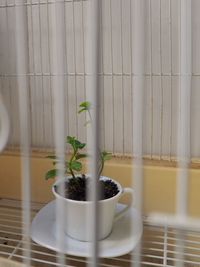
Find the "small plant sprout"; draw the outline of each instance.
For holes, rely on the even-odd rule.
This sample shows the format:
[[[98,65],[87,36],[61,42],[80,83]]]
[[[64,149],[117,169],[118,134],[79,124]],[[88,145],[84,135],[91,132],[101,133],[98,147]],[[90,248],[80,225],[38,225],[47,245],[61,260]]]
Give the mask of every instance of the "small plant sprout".
[[[81,162],[80,159],[86,158],[89,156],[85,153],[80,151],[83,150],[86,146],[86,144],[81,142],[75,137],[71,136],[67,136],[66,143],[70,145],[72,150],[72,153],[69,159],[65,161],[65,172],[64,172],[66,175],[69,174],[75,179],[76,178],[75,173],[75,172],[80,173],[83,167]],[[109,160],[112,158],[112,154],[105,151],[100,151],[100,149],[98,149],[99,153],[99,166],[98,177],[100,177],[104,167],[105,161]],[[87,112],[89,117],[89,121],[86,122],[86,124],[92,124],[91,106],[91,102],[86,101],[84,102],[83,102],[79,105],[80,109],[77,113]],[[45,179],[47,180],[51,178],[55,178],[58,175],[59,169],[57,168],[50,170],[46,173]],[[53,164],[54,166],[59,164],[60,160],[54,155],[46,157],[53,160]]]
[[[105,161],[110,160],[112,157],[112,153],[110,153],[106,151],[100,151],[99,147],[98,149],[99,153],[99,167],[98,176],[99,178],[102,172],[104,167]],[[86,101],[84,102],[83,102],[79,105],[80,109],[78,112],[79,114],[83,112],[87,112],[89,117],[89,121],[86,122],[86,125],[92,123],[93,121],[91,113],[91,108],[92,106],[90,102]]]
[[[89,120],[87,122],[86,120],[85,126],[89,124],[92,124],[92,116],[90,111],[91,109],[91,103],[87,101],[83,102],[79,105],[80,109],[78,112],[79,114],[85,112],[87,112],[89,116]]]
[[[66,159],[65,164],[65,174],[71,174],[74,179],[75,177],[75,173],[73,172],[80,172],[82,169],[82,164],[79,160],[87,157],[87,154],[79,152],[87,145],[84,143],[82,143],[74,137],[70,136],[67,136],[67,143],[70,144],[70,145],[72,149],[72,154],[69,160],[67,161]],[[58,173],[58,169],[51,169],[53,170],[49,170],[46,174],[46,180],[51,179],[49,178],[54,178],[56,177]],[[48,156],[46,157],[54,160],[53,163],[55,165],[59,163],[59,159],[54,156]]]

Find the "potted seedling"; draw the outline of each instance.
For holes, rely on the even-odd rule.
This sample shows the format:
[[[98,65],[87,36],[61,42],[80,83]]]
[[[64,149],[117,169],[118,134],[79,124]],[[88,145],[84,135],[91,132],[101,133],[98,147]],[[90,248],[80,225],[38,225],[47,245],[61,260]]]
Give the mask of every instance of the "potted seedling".
[[[67,136],[66,142],[71,148],[72,152],[69,158],[66,159],[65,164],[65,170],[64,172],[66,176],[56,182],[53,186],[52,190],[55,197],[64,203],[66,218],[64,230],[66,234],[75,239],[82,241],[92,241],[92,236],[91,230],[92,228],[90,214],[92,202],[88,200],[87,195],[92,189],[91,179],[94,179],[90,175],[82,173],[83,165],[81,160],[88,157],[85,151],[86,144],[81,142],[75,136]],[[112,154],[105,151],[99,151],[99,163],[98,161],[99,168],[98,175],[99,197],[100,221],[99,226],[99,239],[105,239],[112,231],[113,222],[120,218],[130,207],[130,205],[120,212],[115,214],[116,205],[120,197],[125,193],[133,193],[132,188],[123,188],[119,183],[112,179],[101,175],[102,173],[105,162],[111,158]],[[91,104],[88,102],[84,102],[80,104],[79,113],[84,112],[88,112],[89,116],[89,121],[86,123],[92,123],[91,108]],[[59,170],[55,168],[46,172],[46,179],[55,178],[58,174]],[[59,160],[54,155],[47,157],[53,160],[53,164],[55,165],[59,164]],[[62,183],[62,194],[59,190],[59,187]]]

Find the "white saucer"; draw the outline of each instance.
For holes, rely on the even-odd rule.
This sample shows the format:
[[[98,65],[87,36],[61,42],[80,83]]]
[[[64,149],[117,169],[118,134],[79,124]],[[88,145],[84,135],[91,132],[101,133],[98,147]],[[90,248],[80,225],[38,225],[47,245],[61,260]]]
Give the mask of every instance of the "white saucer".
[[[106,239],[99,241],[99,257],[115,257],[120,256],[126,254],[130,252],[134,249],[141,237],[143,228],[142,223],[142,219],[139,213],[136,209],[133,208],[126,213],[121,219],[114,223],[113,229],[110,235]],[[41,245],[48,248],[53,250],[58,251],[58,249],[56,242],[55,227],[55,201],[52,201],[41,209],[37,214],[33,220],[31,228],[31,234],[32,240]],[[65,240],[66,247],[63,251],[59,251],[60,252],[75,256],[87,257],[91,257],[91,249],[92,243],[88,242],[84,242],[73,239],[66,235],[65,236]],[[137,233],[133,236],[131,233],[131,221],[133,224],[137,224]],[[117,204],[117,211],[121,210],[125,206],[121,204]]]

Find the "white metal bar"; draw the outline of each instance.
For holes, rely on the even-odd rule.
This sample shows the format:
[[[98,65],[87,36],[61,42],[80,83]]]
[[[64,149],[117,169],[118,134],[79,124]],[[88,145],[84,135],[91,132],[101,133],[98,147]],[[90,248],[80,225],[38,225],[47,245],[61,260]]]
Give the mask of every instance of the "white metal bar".
[[[180,170],[177,177],[177,211],[178,215],[183,216],[187,216],[188,195],[187,191],[188,189],[188,185],[187,181],[188,175],[188,164],[190,161],[190,107],[191,85],[191,0],[182,0],[181,3],[181,28],[180,51],[180,98],[179,109],[180,113],[179,117],[178,142],[178,156],[179,166]]]
[[[65,95],[66,111],[67,115],[66,118],[67,123],[68,133],[70,133],[70,126],[69,122],[70,112],[69,113],[70,107],[69,92],[69,75],[67,75],[66,78],[66,91]],[[66,45],[66,73],[69,73],[68,67],[69,69],[69,63],[67,62],[69,62],[67,50],[68,50],[67,40],[65,43]],[[65,26],[67,22],[67,20],[66,9],[65,11]]]
[[[84,100],[86,100],[86,79],[85,75],[86,71],[85,69],[86,61],[85,50],[86,52],[85,45],[85,26],[84,28],[85,24],[85,19],[84,4],[84,0],[81,1],[82,17],[82,27],[81,27],[83,38],[83,67],[84,77],[83,75],[84,83],[83,81],[84,85]],[[86,115],[85,118],[86,120]]]
[[[51,51],[50,47],[51,42],[50,29],[50,14],[49,7],[47,4],[47,27],[48,43],[48,56],[49,62],[48,60],[49,67],[51,64]],[[50,115],[51,113],[51,118],[53,118],[53,102],[52,85],[52,81],[50,77],[50,97],[51,101],[50,105],[51,109]],[[55,140],[55,138],[53,128],[53,120],[51,124],[52,125],[51,130],[52,134],[51,135],[53,140]],[[50,70],[50,74],[52,72],[51,68]]]
[[[99,251],[98,232],[99,226],[99,216],[98,193],[98,178],[99,152],[99,144],[100,146],[99,137],[99,114],[98,109],[100,105],[100,77],[98,74],[100,70],[101,51],[100,50],[101,39],[100,22],[100,13],[102,6],[102,1],[97,0],[93,0],[88,2],[87,27],[88,31],[86,41],[86,49],[85,53],[86,57],[86,63],[85,67],[86,71],[90,73],[90,77],[87,77],[87,93],[86,91],[88,100],[92,102],[92,107],[91,112],[93,120],[92,125],[87,133],[87,138],[89,149],[89,153],[91,154],[90,169],[91,174],[92,178],[92,191],[89,196],[92,201],[91,216],[93,226],[91,230],[93,231],[93,235],[91,251],[91,261],[90,266],[95,267],[99,266],[99,257],[98,259]]]
[[[76,76],[77,70],[77,64],[76,47],[76,43],[77,43],[76,39],[76,35],[75,18],[75,3],[74,0],[72,4],[73,16],[72,14],[73,18],[73,35],[74,51],[73,49],[74,53],[74,68],[75,74],[74,78],[75,88],[75,95],[76,111],[77,109],[77,74]],[[78,137],[78,121],[77,117],[75,117],[76,119],[75,124],[76,134]]]
[[[113,129],[114,130],[114,124],[115,124],[114,117],[115,119],[114,112],[114,87],[113,70],[113,35],[112,18],[112,1],[114,0],[110,0],[109,4],[110,12],[110,23],[111,27],[110,32],[110,42],[111,40],[110,44],[111,62],[111,70],[112,76],[111,74],[112,88],[112,112],[111,110],[112,116],[112,123]],[[113,131],[112,146],[113,151],[115,151],[115,143],[114,132],[115,131]]]
[[[38,130],[36,116],[35,112],[37,109],[35,105],[34,104],[34,100],[36,100],[36,78],[34,75],[31,80],[31,77],[30,80],[30,104],[31,114],[30,112],[31,117],[32,129],[32,143],[37,142],[36,139],[37,141],[37,128]],[[32,38],[28,37],[30,40],[31,38],[31,45],[32,49],[29,49],[29,51],[32,50],[32,54],[30,55],[29,53],[29,57],[30,59],[32,58],[32,67],[34,74],[36,69],[35,66],[35,50],[34,43],[35,45],[34,27],[34,19],[36,18],[33,18],[33,9],[32,0],[29,2],[31,3],[30,8],[30,17],[31,29],[29,33],[28,31],[28,36],[30,33]],[[30,62],[29,63],[29,68],[30,66]],[[30,43],[29,44],[30,46]],[[35,115],[32,115],[33,114]]]
[[[171,57],[171,70],[170,74],[171,78],[171,84],[170,82],[171,87],[170,94],[171,95],[170,100],[170,108],[171,110],[170,123],[170,151],[169,157],[171,161],[172,159],[172,124],[173,126],[172,121],[173,116],[172,109],[172,83],[173,85],[172,80],[173,73],[172,62],[172,0],[170,0],[169,4],[170,6],[170,41]]]
[[[152,149],[153,143],[153,119],[154,121],[153,114],[153,61],[152,56],[153,52],[152,35],[152,0],[149,0],[149,19],[150,41],[150,73],[151,93],[151,125],[151,149],[150,153],[151,157],[152,160],[153,152],[153,147]]]
[[[105,148],[105,141],[106,137],[105,136],[105,93],[104,78],[103,74],[101,78],[102,90],[102,95],[101,99],[102,103],[101,102],[102,112],[102,121],[100,122],[102,127],[102,132],[103,138],[101,135],[101,145],[104,150]],[[101,58],[102,56],[101,63],[101,72],[104,72],[104,51],[103,53],[104,45],[104,37],[103,20],[103,0],[102,1],[102,3],[100,12],[100,16],[101,36],[101,54],[102,52]]]
[[[39,43],[41,56],[40,59],[40,64],[41,70],[43,73],[43,68],[42,51],[42,37],[41,20],[41,15],[42,17],[41,10],[41,0],[39,0],[39,33],[40,45]],[[45,111],[44,106],[45,105],[44,100],[44,77],[41,77],[42,87],[41,85],[42,94],[41,92],[43,101],[42,102],[42,106],[43,120],[45,119],[44,112]],[[45,129],[43,129],[42,132],[42,138],[43,146],[45,146],[45,141],[46,143],[45,136]]]
[[[160,123],[160,150],[159,155],[160,161],[162,158],[162,154],[163,136],[163,74],[162,76],[163,71],[163,67],[162,66],[163,62],[162,55],[162,3],[161,3],[162,1],[160,0],[160,45],[160,71],[161,73],[160,82],[161,98],[160,96],[161,106]]]
[[[65,53],[64,30],[64,2],[58,2],[53,5],[49,6],[50,21],[51,25],[52,42],[52,65],[51,67],[53,72],[57,74],[52,79],[52,83],[54,106],[54,121],[55,141],[56,155],[59,160],[59,171],[57,179],[62,179],[66,173],[64,172],[65,166],[65,125],[64,92],[64,78],[62,74],[64,71],[64,57]],[[64,239],[64,234],[65,215],[64,202],[56,198],[56,238],[57,246],[61,252],[66,245]],[[63,253],[57,253],[57,262],[61,266],[65,266],[65,257]],[[60,184],[58,189],[61,194],[64,195],[64,184]]]
[[[9,72],[12,67],[12,61],[10,56],[9,55],[11,52],[10,38],[9,31],[10,30],[9,27],[8,9],[6,7],[6,19],[7,37],[7,42],[8,48],[6,52],[6,56],[8,61],[8,66],[7,71]],[[11,122],[12,116],[9,116],[9,119],[7,112],[3,111],[6,113],[1,115],[4,117],[5,123],[7,120],[7,125],[5,124],[2,128],[1,130],[5,129],[5,133],[7,130],[7,138],[5,139],[8,139],[10,130],[10,125],[12,125],[12,120]],[[6,88],[7,93],[8,92],[10,103],[9,108],[11,108],[11,81],[9,78],[8,83],[8,88]],[[7,142],[7,140],[5,140],[4,146],[0,145],[0,149],[2,152],[2,150],[5,146]],[[3,109],[4,105],[1,99],[1,105]],[[12,145],[12,140],[11,143]]]
[[[191,75],[192,71],[191,66],[191,24],[191,0],[181,0],[180,3],[180,93],[179,108],[178,133],[178,167],[176,197],[176,211],[178,216],[177,221],[187,222],[188,204],[188,165],[190,161],[190,108],[191,86]],[[180,267],[184,266],[184,240],[184,231],[177,232],[177,243],[176,266]]]
[[[122,69],[122,73],[124,73],[124,69],[123,56],[123,44],[124,46],[122,31],[123,33],[123,10],[122,12],[123,6],[123,0],[121,0],[120,3],[120,10],[121,20],[120,24],[121,23],[120,27],[121,35],[121,53],[120,57],[121,55]],[[124,108],[123,106],[122,111],[123,112],[122,119],[123,136],[122,151],[124,155],[125,151],[125,139],[124,128],[125,130],[124,124],[125,114],[124,116],[125,111],[124,113]],[[122,77],[122,102],[124,106],[124,74]]]
[[[16,60],[17,68],[17,77],[19,97],[20,128],[21,159],[22,169],[22,209],[23,207],[22,216],[24,226],[22,230],[24,237],[27,241],[24,245],[25,251],[24,249],[23,255],[26,266],[30,266],[31,261],[30,236],[30,225],[31,221],[30,208],[31,193],[30,186],[31,181],[30,170],[30,112],[29,106],[28,83],[26,75],[28,68],[28,54],[27,31],[27,20],[26,7],[18,5],[23,2],[19,0],[15,0],[16,32],[16,50],[17,62]]]
[[[192,71],[191,66],[191,6],[191,0],[181,0],[180,3],[180,80],[179,107],[178,130],[178,169],[176,189],[176,204],[177,222],[180,221],[187,224],[188,222],[187,214],[188,210],[188,165],[190,161],[190,107],[191,85],[191,75]],[[177,253],[175,259],[177,260],[175,264],[179,267],[184,266],[184,238],[185,236],[183,231],[177,232],[176,251]]]
[[[144,0],[134,0],[131,5],[132,15],[133,34],[132,49],[132,65],[133,69],[132,71],[136,74],[132,77],[133,103],[133,157],[134,155],[133,163],[134,171],[133,169],[134,189],[134,194],[135,207],[142,213],[143,207],[143,159],[142,161],[143,153],[143,101],[144,79],[144,64],[145,38],[144,34],[145,30],[144,17],[145,19],[144,12],[145,4]],[[140,244],[134,254],[134,258],[135,262],[134,266],[140,266],[141,258],[140,260],[141,249]],[[138,225],[133,222],[133,235],[138,232]]]

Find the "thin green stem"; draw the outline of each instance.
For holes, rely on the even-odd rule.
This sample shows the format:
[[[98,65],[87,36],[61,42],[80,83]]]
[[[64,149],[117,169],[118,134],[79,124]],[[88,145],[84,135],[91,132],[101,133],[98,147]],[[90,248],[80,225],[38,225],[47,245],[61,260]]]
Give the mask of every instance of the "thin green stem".
[[[100,176],[103,170],[104,166],[104,161],[101,157],[100,161],[101,159],[101,164],[99,172],[99,174],[98,174],[100,178]]]
[[[98,173],[98,176],[99,178],[103,170],[104,166],[104,160],[103,160],[101,155],[101,151],[99,147],[97,147],[98,152],[100,156],[100,161],[101,165],[100,170]],[[89,109],[87,109],[91,123],[92,125],[93,123],[93,121],[91,113]]]
[[[77,149],[73,147],[73,151],[74,149],[73,154],[70,159],[69,166],[71,166],[71,164],[73,161],[76,155],[78,150]],[[75,179],[75,176],[73,171],[72,168],[69,167],[69,170],[73,178]]]
[[[69,170],[73,178],[74,180],[75,178],[75,176],[73,171],[70,167]]]

